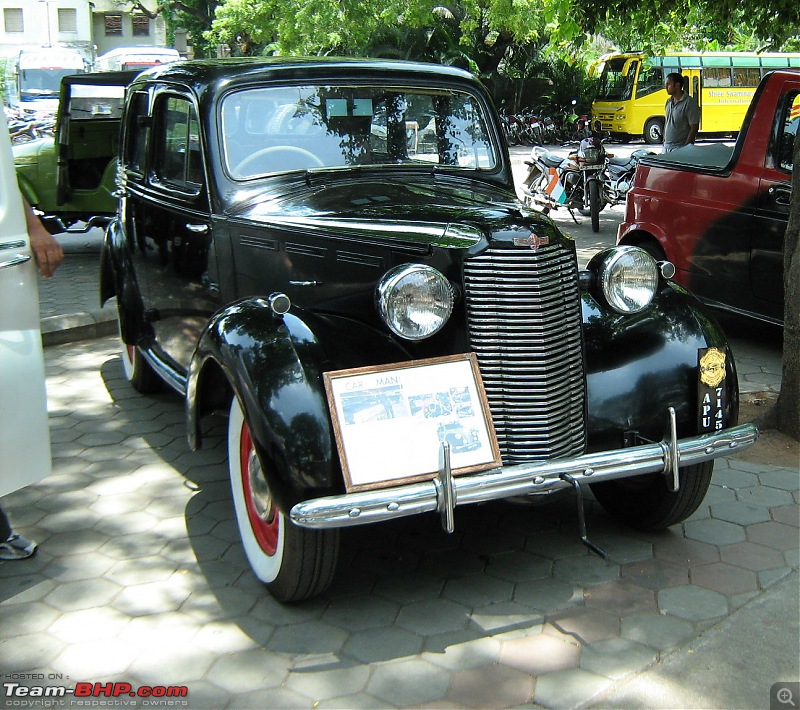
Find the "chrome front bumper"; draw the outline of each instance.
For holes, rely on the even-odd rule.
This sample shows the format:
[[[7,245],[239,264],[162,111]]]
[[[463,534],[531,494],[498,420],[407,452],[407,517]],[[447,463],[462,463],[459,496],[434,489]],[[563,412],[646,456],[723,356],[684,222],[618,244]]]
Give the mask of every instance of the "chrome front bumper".
[[[454,477],[450,474],[448,449],[444,446],[442,471],[432,480],[401,486],[308,500],[295,505],[290,512],[290,519],[299,526],[311,528],[334,528],[366,524],[430,512],[440,512],[446,529],[452,530],[453,507],[524,495],[546,493],[573,486],[570,477],[579,484],[599,482],[648,474],[661,474],[667,477],[669,486],[674,490],[678,485],[677,469],[720,457],[748,447],[756,442],[759,430],[753,423],[747,423],[718,432],[680,440],[675,437],[674,414],[671,410],[672,438],[661,442],[616,450],[587,454],[572,458],[550,460],[492,469],[481,473]]]

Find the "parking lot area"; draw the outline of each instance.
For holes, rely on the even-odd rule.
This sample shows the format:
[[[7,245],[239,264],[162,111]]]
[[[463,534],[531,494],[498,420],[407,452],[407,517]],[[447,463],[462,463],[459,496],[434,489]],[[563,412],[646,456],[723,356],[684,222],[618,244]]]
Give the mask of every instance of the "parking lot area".
[[[282,606],[271,599],[252,576],[240,547],[228,490],[224,427],[212,425],[205,450],[192,454],[186,447],[182,400],[171,392],[141,398],[124,381],[114,337],[50,347],[46,349],[55,475],[2,500],[18,526],[40,542],[41,550],[30,562],[4,563],[0,569],[0,674],[6,678],[45,678],[48,685],[114,681],[139,686],[186,686],[188,707],[455,707],[578,707],[619,689],[618,681],[637,677],[650,666],[744,612],[772,589],[791,611],[797,604],[798,529],[798,471],[748,459],[718,460],[710,494],[698,512],[684,524],[658,534],[642,534],[620,527],[590,503],[587,516],[591,538],[611,555],[608,562],[588,552],[578,538],[576,505],[570,496],[544,507],[525,500],[457,509],[455,535],[444,534],[435,516],[346,530],[338,575],[329,592],[305,604]],[[766,706],[770,684],[797,676],[797,657],[785,651],[768,661],[772,677],[746,677],[751,693],[741,697],[735,684],[706,687],[713,707]],[[771,643],[797,643],[791,620],[774,618],[765,632]]]
[[[41,545],[32,560],[0,563],[0,676],[5,707],[70,707],[92,703],[99,707],[278,708],[769,707],[779,689],[800,679],[798,637],[800,542],[800,482],[796,444],[767,435],[750,450],[717,461],[710,492],[698,511],[684,523],[659,533],[639,533],[614,522],[588,495],[586,517],[590,539],[609,554],[605,561],[580,542],[575,496],[567,494],[543,504],[532,498],[456,508],[454,534],[447,535],[434,515],[345,530],[337,575],[329,591],[310,601],[289,606],[276,603],[253,576],[240,545],[228,480],[226,422],[220,417],[207,421],[203,450],[188,449],[183,399],[168,390],[148,397],[135,393],[124,378],[114,328],[115,309],[97,307],[98,235],[70,239],[64,266],[41,289],[54,475],[1,500],[17,528]],[[735,325],[730,332],[748,417],[780,388],[780,338]],[[555,212],[559,226],[576,239],[581,266],[600,248],[613,244],[623,207],[604,210],[599,234],[592,234],[588,218]],[[72,692],[88,682],[100,697],[80,698]],[[517,175],[530,148],[512,149]]]

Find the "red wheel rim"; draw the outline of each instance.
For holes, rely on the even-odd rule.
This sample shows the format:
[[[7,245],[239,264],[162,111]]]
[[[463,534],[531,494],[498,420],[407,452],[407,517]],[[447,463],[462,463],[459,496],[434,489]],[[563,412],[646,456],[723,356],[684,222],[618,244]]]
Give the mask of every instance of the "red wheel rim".
[[[253,494],[253,476],[261,476],[260,468],[255,470],[259,466],[255,456],[251,433],[247,424],[243,422],[240,439],[240,469],[245,500],[249,521],[254,535],[263,552],[268,556],[272,556],[277,552],[280,527],[280,517],[269,500],[266,485],[263,485],[264,494],[260,495],[261,505]]]
[[[125,345],[127,352],[129,361],[132,363],[134,362],[135,352],[135,346],[127,344],[125,344]]]

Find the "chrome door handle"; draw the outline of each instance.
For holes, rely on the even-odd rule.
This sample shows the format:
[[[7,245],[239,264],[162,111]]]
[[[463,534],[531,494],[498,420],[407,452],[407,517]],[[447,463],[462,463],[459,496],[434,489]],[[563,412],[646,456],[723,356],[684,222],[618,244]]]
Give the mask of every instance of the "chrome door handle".
[[[208,225],[200,224],[186,224],[185,226],[188,231],[197,234],[203,234],[207,233],[209,229]]]
[[[23,264],[30,261],[31,257],[28,255],[19,254],[6,261],[0,261],[0,269],[7,268]]]

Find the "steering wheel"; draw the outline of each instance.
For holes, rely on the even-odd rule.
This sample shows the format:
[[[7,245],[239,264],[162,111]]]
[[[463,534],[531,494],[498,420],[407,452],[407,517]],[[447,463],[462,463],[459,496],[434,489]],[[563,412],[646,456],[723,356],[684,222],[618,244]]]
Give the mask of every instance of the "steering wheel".
[[[324,162],[317,156],[308,150],[295,146],[287,145],[285,146],[272,146],[261,149],[250,155],[240,162],[233,171],[235,175],[241,177],[249,176],[258,172],[250,169],[263,158],[272,158],[273,166],[270,172],[275,171],[297,170],[312,167],[324,167]]]

